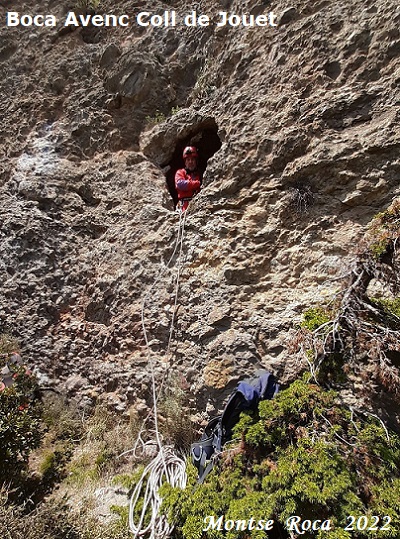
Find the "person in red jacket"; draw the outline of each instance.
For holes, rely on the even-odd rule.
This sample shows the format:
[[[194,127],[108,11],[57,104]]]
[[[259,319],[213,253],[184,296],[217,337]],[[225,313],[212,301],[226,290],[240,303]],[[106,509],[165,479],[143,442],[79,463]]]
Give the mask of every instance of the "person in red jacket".
[[[187,208],[191,199],[200,192],[202,179],[199,171],[198,170],[198,153],[196,148],[192,146],[187,146],[183,152],[183,157],[185,168],[177,170],[175,177],[175,185],[178,195],[178,208],[184,212]]]

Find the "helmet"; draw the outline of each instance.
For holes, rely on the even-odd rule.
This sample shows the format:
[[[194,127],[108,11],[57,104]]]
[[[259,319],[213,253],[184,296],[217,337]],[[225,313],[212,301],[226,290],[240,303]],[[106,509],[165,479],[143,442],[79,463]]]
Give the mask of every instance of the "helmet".
[[[183,154],[183,159],[187,159],[185,158],[190,157],[198,158],[198,156],[197,149],[193,146],[188,146],[184,149]]]

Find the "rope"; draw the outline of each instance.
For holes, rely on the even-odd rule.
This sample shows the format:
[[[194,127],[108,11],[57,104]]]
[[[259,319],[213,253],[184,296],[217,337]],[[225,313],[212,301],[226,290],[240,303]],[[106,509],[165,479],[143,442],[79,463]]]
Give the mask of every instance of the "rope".
[[[135,538],[145,536],[150,532],[150,539],[168,539],[174,527],[168,523],[167,518],[159,513],[162,501],[158,493],[159,489],[166,480],[172,487],[186,488],[187,478],[185,461],[176,455],[171,446],[163,446],[158,426],[157,396],[154,366],[145,325],[144,312],[147,299],[170,265],[175,255],[179,244],[178,268],[175,284],[175,294],[173,311],[167,347],[168,353],[173,334],[175,315],[177,306],[182,255],[184,230],[186,217],[186,212],[180,212],[179,217],[178,231],[171,257],[143,298],[141,313],[141,322],[146,348],[152,383],[153,412],[154,420],[154,430],[159,453],[146,467],[131,496],[129,511],[129,527]],[[143,504],[138,523],[135,523],[135,508],[145,484]],[[145,526],[144,522],[149,506],[151,510],[150,522]],[[150,416],[150,412],[146,419]]]
[[[185,488],[187,481],[185,462],[175,455],[171,446],[165,446],[157,456],[145,469],[133,492],[130,505],[129,514],[129,525],[135,539],[138,537],[142,537],[150,533],[150,539],[167,539],[173,530],[173,526],[169,524],[165,515],[159,515],[159,511],[162,501],[158,493],[160,487],[166,481],[173,487]],[[144,486],[145,486],[143,505],[137,524],[135,522],[135,507]],[[144,526],[144,520],[149,506],[151,506],[151,515],[150,522]]]
[[[149,345],[147,337],[147,334],[144,321],[144,315],[145,305],[148,298],[150,294],[161,279],[166,271],[169,267],[175,255],[177,248],[179,244],[181,232],[182,212],[180,212],[179,216],[178,231],[175,242],[173,251],[167,263],[157,277],[145,295],[142,304],[141,314],[141,318],[142,328],[146,345],[149,353]]]
[[[178,299],[179,283],[181,268],[181,260],[182,256],[183,242],[185,223],[187,211],[187,209],[184,213],[182,224],[180,243],[180,247],[177,268],[178,266],[175,287],[175,294],[173,311],[167,347],[167,353],[169,352],[170,346],[172,339],[174,328],[174,324]]]
[[[179,218],[178,229],[173,251],[167,263],[145,295],[142,303],[141,314],[141,324],[147,351],[147,355],[152,381],[152,388],[153,410],[155,426],[155,431],[157,443],[160,449],[163,447],[159,436],[157,412],[157,399],[153,360],[151,356],[150,348],[146,329],[145,325],[144,314],[146,302],[148,298],[169,267],[177,251],[178,245],[180,246],[178,261],[178,270],[175,287],[176,287],[173,314],[171,322],[167,347],[167,353],[169,350],[173,332],[174,322],[178,295],[180,271],[181,267],[181,259],[183,244],[183,235],[186,217],[186,212],[179,212]],[[165,379],[165,375],[161,384],[162,387]],[[145,420],[146,422],[151,413],[149,413]]]
[[[156,437],[159,448],[163,447],[162,446],[158,431],[157,408],[157,401],[155,384],[154,367],[153,361],[151,355],[147,333],[145,325],[144,314],[147,299],[150,295],[169,267],[176,253],[180,240],[181,234],[182,212],[179,212],[179,218],[178,229],[173,251],[167,263],[157,277],[145,295],[142,303],[141,314],[141,324],[146,347],[148,362],[149,363],[152,380],[152,389],[153,407],[155,422]],[[145,421],[147,421],[149,414]]]

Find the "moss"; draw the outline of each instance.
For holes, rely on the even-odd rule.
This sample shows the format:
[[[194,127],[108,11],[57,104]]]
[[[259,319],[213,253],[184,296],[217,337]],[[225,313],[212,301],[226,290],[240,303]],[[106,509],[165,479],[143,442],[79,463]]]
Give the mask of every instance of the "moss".
[[[396,199],[388,209],[377,214],[372,221],[369,228],[369,251],[375,259],[380,259],[381,256],[384,255],[395,239],[400,236],[400,199]]]
[[[72,448],[65,444],[61,444],[53,450],[48,450],[44,452],[39,468],[39,470],[42,475],[42,486],[47,489],[51,488],[56,483],[60,481],[65,477],[66,469],[66,465],[72,453]]]
[[[326,309],[322,307],[315,307],[307,310],[303,312],[303,320],[301,324],[301,327],[305,328],[311,331],[313,331],[331,320],[332,316],[330,312]]]
[[[400,317],[400,298],[390,299],[379,299],[375,298],[374,297],[373,302],[379,305],[389,314],[396,315],[399,319]]]

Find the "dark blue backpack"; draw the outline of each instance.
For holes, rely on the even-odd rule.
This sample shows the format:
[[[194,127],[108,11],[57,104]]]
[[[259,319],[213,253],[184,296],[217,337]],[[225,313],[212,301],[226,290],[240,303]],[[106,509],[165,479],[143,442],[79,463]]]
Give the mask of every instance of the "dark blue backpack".
[[[240,382],[235,390],[231,395],[221,416],[216,417],[209,421],[199,441],[191,445],[191,453],[192,461],[198,470],[199,474],[198,483],[202,483],[213,467],[214,459],[221,451],[225,443],[231,439],[232,435],[232,430],[238,421],[241,413],[247,410],[256,410],[259,402],[262,400],[269,400],[273,398],[279,390],[279,384],[277,384],[275,376],[266,371],[261,374],[259,378],[249,382]]]

